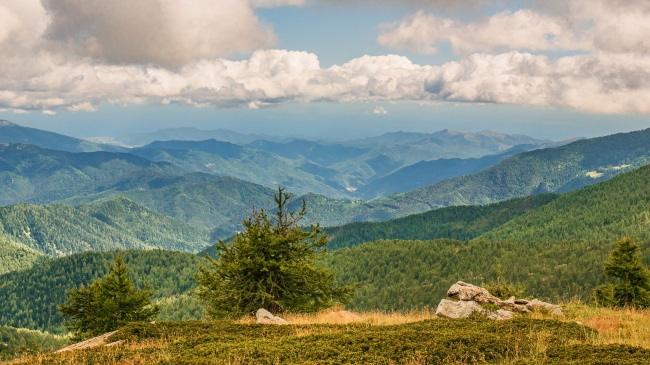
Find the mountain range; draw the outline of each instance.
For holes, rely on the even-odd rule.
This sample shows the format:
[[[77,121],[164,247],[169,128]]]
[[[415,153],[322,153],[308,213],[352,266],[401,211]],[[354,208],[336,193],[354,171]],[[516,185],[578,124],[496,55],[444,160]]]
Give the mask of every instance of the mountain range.
[[[175,165],[179,173],[200,172],[237,178],[269,187],[284,186],[297,194],[315,193],[338,199],[366,199],[380,197],[390,193],[401,192],[462,173],[475,172],[499,161],[499,159],[483,159],[479,165],[470,160],[466,165],[473,165],[474,169],[458,170],[448,164],[438,164],[435,172],[428,170],[425,177],[413,179],[410,185],[394,184],[390,177],[365,193],[364,186],[396,172],[401,169],[420,162],[437,160],[443,158],[475,159],[490,154],[499,154],[513,147],[518,151],[534,149],[556,144],[519,135],[509,135],[488,131],[473,133],[456,132],[447,130],[430,134],[398,132],[367,139],[337,142],[272,138],[250,140],[268,136],[246,135],[250,138],[234,138],[238,133],[223,130],[186,133],[182,130],[162,131],[156,135],[161,139],[136,148],[129,149],[105,144],[100,144],[30,128],[22,127],[4,120],[0,124],[0,143],[30,144],[49,149],[71,152],[89,152],[104,151],[132,153],[156,162],[169,162]],[[201,140],[183,140],[193,136]],[[416,174],[421,169],[415,168],[410,172]],[[211,137],[223,138],[223,140],[207,139]]]
[[[650,164],[608,180],[572,192],[516,199],[486,206],[445,208],[380,224],[374,223],[359,227],[350,225],[331,230],[333,250],[325,256],[325,264],[334,271],[341,283],[357,285],[356,294],[348,307],[358,310],[405,310],[434,306],[453,282],[460,280],[481,284],[495,280],[497,266],[506,267],[507,279],[525,287],[527,295],[553,300],[588,296],[591,289],[605,280],[601,264],[620,237],[629,236],[641,243],[644,263],[650,263],[650,232],[648,228]],[[110,252],[86,252],[44,261],[33,267],[0,275],[0,296],[8,298],[0,310],[0,323],[24,327],[57,331],[61,329],[61,320],[56,311],[56,305],[64,300],[66,290],[74,286],[85,285],[106,272],[106,265],[116,253]],[[156,299],[168,298],[170,303],[182,302],[187,307],[193,305],[187,294],[193,287],[193,275],[201,260],[199,256],[178,252],[154,250],[124,252],[138,284],[148,280],[156,291]],[[344,245],[340,238],[353,231],[366,234],[365,238],[349,240]],[[465,240],[449,239],[461,234]],[[554,234],[559,231],[567,233],[559,236]],[[597,230],[606,221],[611,222]]]
[[[424,212],[441,207],[461,205],[481,205],[519,197],[552,192],[562,193],[608,179],[616,175],[642,166],[650,162],[650,128],[639,131],[615,134],[608,136],[581,140],[557,147],[540,149],[521,153],[510,157],[489,168],[473,174],[456,177],[410,191],[367,202],[344,202],[313,194],[303,197],[311,209],[309,218],[327,225],[338,225],[358,221],[381,221]]]

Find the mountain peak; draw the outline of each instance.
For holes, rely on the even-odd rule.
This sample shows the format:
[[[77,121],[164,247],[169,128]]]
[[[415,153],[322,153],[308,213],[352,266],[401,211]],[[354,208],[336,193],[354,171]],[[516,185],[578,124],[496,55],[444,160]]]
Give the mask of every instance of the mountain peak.
[[[16,124],[9,121],[8,120],[0,119],[0,126],[6,127],[7,126],[16,126]]]

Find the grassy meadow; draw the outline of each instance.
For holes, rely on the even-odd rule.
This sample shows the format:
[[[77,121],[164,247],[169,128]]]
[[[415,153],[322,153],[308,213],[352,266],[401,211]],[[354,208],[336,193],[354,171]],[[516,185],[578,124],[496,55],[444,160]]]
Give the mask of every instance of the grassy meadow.
[[[107,342],[125,341],[116,346],[105,346],[69,352],[31,355],[11,361],[10,364],[95,364],[118,365],[155,364],[453,364],[642,364],[650,362],[650,310],[596,308],[576,303],[564,304],[564,318],[554,318],[537,313],[506,321],[495,321],[477,318],[459,320],[439,319],[429,310],[399,313],[364,312],[346,316],[331,314],[331,310],[310,315],[290,314],[285,316],[291,325],[283,326],[255,324],[251,317],[233,321],[208,321],[137,323],[126,326],[110,337]]]

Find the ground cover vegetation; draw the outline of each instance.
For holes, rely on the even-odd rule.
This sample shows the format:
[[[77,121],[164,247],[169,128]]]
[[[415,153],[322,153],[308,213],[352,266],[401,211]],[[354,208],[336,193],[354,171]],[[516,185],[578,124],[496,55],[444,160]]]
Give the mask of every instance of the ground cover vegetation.
[[[341,324],[306,324],[282,326],[247,324],[230,320],[203,322],[134,323],[122,328],[106,341],[126,340],[123,345],[111,347],[102,347],[69,353],[31,356],[18,360],[16,364],[78,364],[85,363],[120,364],[138,363],[157,364],[411,364],[642,364],[650,355],[650,349],[622,344],[610,344],[600,338],[599,333],[588,326],[575,323],[548,319],[521,318],[508,321],[493,321],[480,318],[458,320],[435,319],[401,324],[375,325],[364,322]]]

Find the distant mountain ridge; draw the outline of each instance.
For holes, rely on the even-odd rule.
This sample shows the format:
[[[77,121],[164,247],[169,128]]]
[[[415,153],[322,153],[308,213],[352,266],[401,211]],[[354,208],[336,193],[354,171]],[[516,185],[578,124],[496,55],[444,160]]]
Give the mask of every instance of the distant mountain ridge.
[[[142,147],[129,149],[103,144],[98,144],[31,128],[27,128],[5,121],[3,126],[8,143],[22,142],[45,148],[70,152],[79,152],[104,150],[134,154],[157,162],[170,162],[177,166],[179,172],[201,172],[222,176],[231,176],[272,188],[281,185],[298,194],[315,193],[338,199],[379,198],[391,193],[402,192],[461,173],[476,172],[450,167],[435,171],[410,168],[410,184],[400,184],[400,178],[392,179],[388,178],[372,186],[366,186],[413,164],[445,158],[478,158],[489,154],[500,153],[509,148],[532,149],[545,146],[550,142],[519,135],[510,135],[488,131],[473,133],[456,132],[447,130],[434,133],[397,132],[362,140],[339,142],[314,141],[296,138],[281,138],[259,139],[264,135],[243,135],[227,130],[206,131],[184,128],[161,131],[157,136],[167,140],[154,141]],[[492,166],[487,162],[496,160],[486,159],[476,167],[485,168]],[[208,139],[212,136],[223,140]]]
[[[313,194],[303,196],[311,208],[310,218],[328,226],[360,221],[381,221],[423,212],[442,207],[458,205],[481,205],[514,198],[551,192],[562,193],[608,179],[616,175],[650,163],[650,128],[640,131],[616,134],[608,136],[582,140],[558,147],[539,149],[511,156],[492,167],[474,174],[449,179],[418,189],[367,202],[341,202]]]
[[[95,152],[99,151],[122,152],[127,151],[123,148],[106,144],[100,144],[55,133],[18,125],[6,120],[0,120],[0,143],[25,144],[35,145],[46,148],[71,152]]]
[[[156,141],[169,141],[173,140],[188,141],[199,141],[209,139],[215,139],[220,141],[243,145],[259,140],[285,141],[293,139],[289,138],[276,137],[263,134],[244,134],[225,129],[207,130],[191,127],[182,127],[178,128],[168,128],[149,133],[136,133],[124,134],[114,139],[132,147],[140,147]]]

